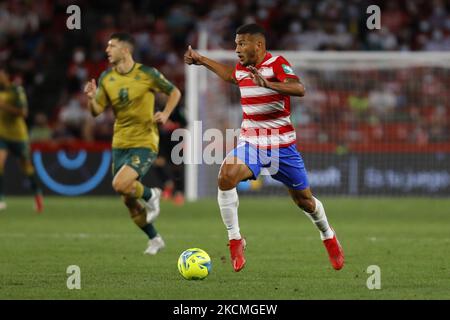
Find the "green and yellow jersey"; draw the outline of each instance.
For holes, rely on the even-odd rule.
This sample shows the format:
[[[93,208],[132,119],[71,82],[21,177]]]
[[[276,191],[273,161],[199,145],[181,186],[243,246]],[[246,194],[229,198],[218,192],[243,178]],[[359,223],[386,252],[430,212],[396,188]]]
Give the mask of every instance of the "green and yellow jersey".
[[[107,70],[103,72],[98,81],[98,88],[96,94],[96,102],[103,108],[111,104],[116,118],[114,126],[114,132],[112,144],[112,148],[150,148],[153,152],[158,152],[159,134],[157,125],[153,119],[156,92],[170,93],[175,86],[154,68],[148,67],[136,62],[133,67],[128,73],[124,74],[119,73],[113,68]]]
[[[26,123],[24,117],[12,114],[11,113],[0,108],[0,138],[12,141],[22,142],[28,140],[28,135]],[[0,103],[4,103],[10,106],[21,109],[27,109],[27,102],[26,95],[24,89],[20,86],[12,85],[7,87],[0,90]]]

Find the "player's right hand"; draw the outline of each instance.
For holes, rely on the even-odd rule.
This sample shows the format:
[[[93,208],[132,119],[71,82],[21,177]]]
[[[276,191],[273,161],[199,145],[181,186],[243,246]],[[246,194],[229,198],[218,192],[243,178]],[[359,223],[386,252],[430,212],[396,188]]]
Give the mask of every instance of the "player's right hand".
[[[91,79],[85,86],[84,88],[84,92],[87,96],[90,99],[94,99],[95,97],[96,92],[97,88],[95,79]]]
[[[200,62],[201,56],[199,53],[192,49],[191,44],[190,46],[189,44],[188,49],[184,55],[184,62],[189,65],[196,64],[194,65],[198,65],[202,64]]]

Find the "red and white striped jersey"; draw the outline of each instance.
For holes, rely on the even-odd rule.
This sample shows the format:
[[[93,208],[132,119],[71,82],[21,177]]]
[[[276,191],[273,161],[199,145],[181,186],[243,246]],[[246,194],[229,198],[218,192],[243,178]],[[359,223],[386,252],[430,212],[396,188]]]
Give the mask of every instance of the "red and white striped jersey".
[[[238,63],[233,74],[239,86],[241,95],[241,103],[243,111],[243,118],[241,126],[240,141],[246,141],[260,148],[276,148],[288,146],[296,142],[296,133],[290,119],[290,96],[281,94],[276,91],[256,85],[250,77],[250,71],[244,66]],[[275,82],[283,82],[287,78],[291,78],[298,79],[287,60],[281,56],[273,56],[267,52],[263,60],[259,65],[255,66],[258,70],[268,81]]]

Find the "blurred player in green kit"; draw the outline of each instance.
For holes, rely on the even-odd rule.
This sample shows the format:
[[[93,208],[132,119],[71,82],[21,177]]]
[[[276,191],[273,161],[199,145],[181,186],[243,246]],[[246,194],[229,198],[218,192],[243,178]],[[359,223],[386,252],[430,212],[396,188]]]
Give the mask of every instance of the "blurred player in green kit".
[[[5,165],[9,152],[19,158],[21,168],[29,180],[30,186],[34,194],[35,203],[34,207],[37,212],[42,212],[43,208],[43,198],[41,190],[39,186],[34,167],[32,163],[27,126],[25,120],[28,114],[28,108],[26,95],[23,87],[13,84],[10,79],[10,75],[5,68],[0,68],[0,210],[4,210],[7,206],[4,200],[4,175]]]

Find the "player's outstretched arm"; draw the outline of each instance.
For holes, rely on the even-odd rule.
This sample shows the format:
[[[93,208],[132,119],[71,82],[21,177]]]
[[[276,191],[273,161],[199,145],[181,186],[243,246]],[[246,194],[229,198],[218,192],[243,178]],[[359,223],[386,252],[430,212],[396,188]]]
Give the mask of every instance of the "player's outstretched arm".
[[[191,65],[193,64],[198,65],[202,65],[215,73],[222,79],[228,82],[236,84],[236,81],[233,76],[234,68],[232,67],[218,62],[201,55],[197,52],[189,45],[188,49],[184,56],[184,60],[186,64]]]
[[[180,100],[181,96],[181,94],[180,90],[176,87],[174,87],[170,92],[169,96],[164,109],[162,110],[164,111],[157,112],[155,113],[154,118],[155,121],[162,124],[165,124],[172,112],[178,104]]]
[[[251,72],[250,76],[251,76],[255,84],[264,87],[274,90],[282,94],[294,96],[299,96],[301,97],[305,95],[305,88],[303,84],[299,80],[291,78],[284,79],[284,82],[273,82],[269,81],[263,77],[260,73],[254,66],[248,67]]]
[[[88,99],[88,106],[91,112],[91,113],[94,117],[98,115],[103,112],[104,108],[100,105],[97,102],[95,98],[96,94],[97,87],[96,84],[95,79],[91,79],[85,86],[84,91]]]

